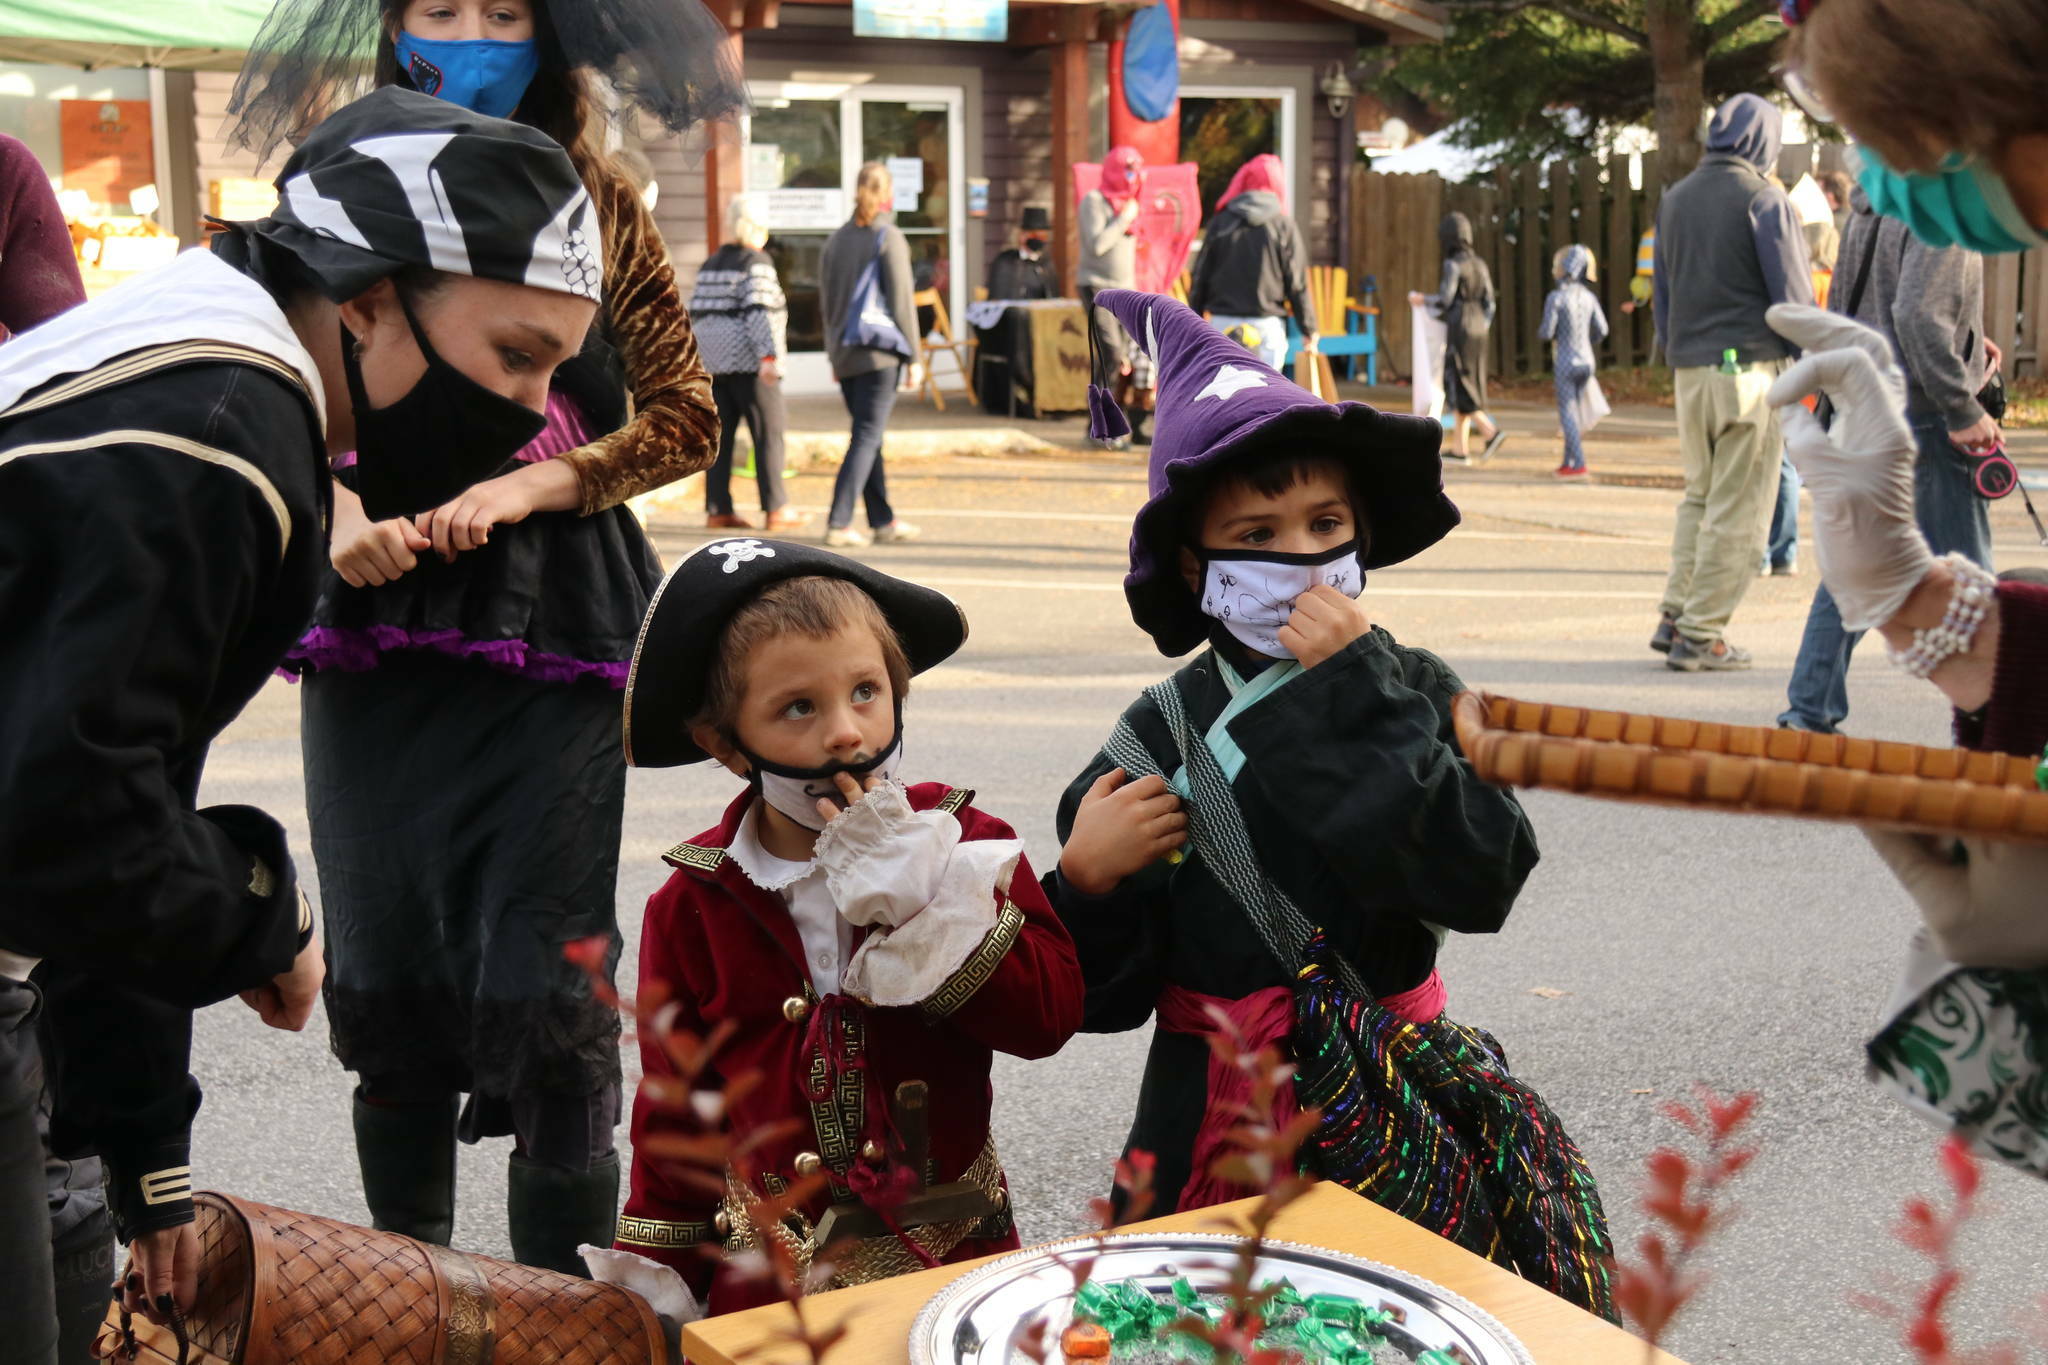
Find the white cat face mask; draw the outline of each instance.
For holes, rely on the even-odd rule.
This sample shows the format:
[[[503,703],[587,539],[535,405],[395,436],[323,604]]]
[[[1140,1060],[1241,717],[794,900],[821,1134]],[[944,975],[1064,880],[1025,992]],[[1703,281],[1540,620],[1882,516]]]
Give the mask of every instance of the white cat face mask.
[[[1329,585],[1347,597],[1356,598],[1363,590],[1366,575],[1359,561],[1359,544],[1355,539],[1331,550],[1311,554],[1241,551],[1225,555],[1200,550],[1205,572],[1200,605],[1202,613],[1221,622],[1234,637],[1257,653],[1276,659],[1291,659],[1291,653],[1278,639],[1277,630],[1289,620],[1296,597],[1319,584]]]

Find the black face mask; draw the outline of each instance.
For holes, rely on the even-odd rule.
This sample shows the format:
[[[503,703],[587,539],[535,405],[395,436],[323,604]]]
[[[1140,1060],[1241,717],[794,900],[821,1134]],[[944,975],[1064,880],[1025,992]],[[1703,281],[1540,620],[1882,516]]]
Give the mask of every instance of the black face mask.
[[[1046,239],[1041,237],[1030,237],[1023,240],[1023,244],[1026,249],[1034,253],[1042,253],[1047,245]]]
[[[343,363],[355,420],[357,455],[355,488],[371,521],[413,515],[435,508],[494,472],[545,430],[545,416],[480,384],[440,357],[432,347],[402,290],[397,297],[415,341],[426,362],[426,370],[410,391],[386,407],[372,408],[367,400],[352,335],[342,326]]]

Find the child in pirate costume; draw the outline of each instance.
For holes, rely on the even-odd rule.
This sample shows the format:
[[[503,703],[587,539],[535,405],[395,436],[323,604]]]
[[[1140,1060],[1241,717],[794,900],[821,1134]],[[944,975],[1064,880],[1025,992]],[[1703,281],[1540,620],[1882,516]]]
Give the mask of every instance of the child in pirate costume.
[[[1318,1106],[1325,1116],[1302,1151],[1305,1170],[1341,1183],[1587,1307],[1613,1316],[1604,1221],[1589,1172],[1547,1106],[1511,1076],[1492,1038],[1449,1021],[1435,961],[1446,932],[1497,932],[1538,855],[1531,826],[1512,795],[1478,781],[1456,746],[1449,704],[1463,684],[1436,655],[1397,643],[1359,601],[1367,571],[1405,561],[1441,539],[1460,519],[1442,489],[1437,423],[1313,398],[1173,301],[1127,290],[1096,297],[1155,358],[1160,398],[1147,501],[1136,516],[1125,590],[1135,620],[1169,657],[1208,648],[1128,708],[1107,744],[1065,792],[1057,817],[1064,850],[1044,889],[1074,938],[1088,988],[1086,1030],[1119,1031],[1158,1021],[1127,1145],[1154,1153],[1161,1205],[1195,1209],[1241,1193],[1212,1174],[1244,1094],[1209,1049],[1219,1008],[1253,1046],[1290,1042],[1297,1075],[1285,1105]],[[1114,433],[1121,413],[1098,392],[1095,434]]]
[[[710,1253],[755,1248],[763,1234],[787,1239],[806,1266],[830,1223],[858,1239],[834,1254],[834,1284],[855,1283],[1016,1247],[1004,1179],[989,1132],[992,1051],[1033,1058],[1055,1053],[1081,1023],[1082,981],[1071,941],[1046,902],[1010,827],[970,805],[972,793],[937,783],[899,784],[903,701],[911,677],[953,654],[967,627],[951,599],[826,551],[776,540],[714,541],[677,565],[657,593],[636,649],[626,700],[627,761],[657,768],[714,758],[748,783],[718,826],[668,851],[675,873],[649,903],[641,940],[641,992],[663,991],[677,1028],[700,1034],[723,1022],[738,1028],[717,1056],[718,1083],[756,1072],[758,1083],[732,1092],[724,1123],[739,1135],[794,1121],[794,1132],[753,1152],[751,1172],[729,1170],[723,1202],[653,1154],[636,1159],[616,1245],[675,1267],[714,1314],[776,1297],[773,1289],[726,1274]],[[742,1182],[750,1176],[758,1193],[780,1193],[795,1179],[822,1174],[828,1187],[782,1225],[754,1226]],[[642,1086],[631,1117],[634,1148],[691,1125],[656,1086]],[[650,1082],[676,1074],[658,1040],[642,1035],[642,1063]]]

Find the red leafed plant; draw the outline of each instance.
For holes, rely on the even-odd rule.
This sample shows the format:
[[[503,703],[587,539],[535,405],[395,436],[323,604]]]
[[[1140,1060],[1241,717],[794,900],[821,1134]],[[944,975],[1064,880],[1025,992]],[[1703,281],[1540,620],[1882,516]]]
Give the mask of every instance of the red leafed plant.
[[[1076,1292],[1087,1283],[1100,1256],[1104,1239],[1121,1224],[1143,1219],[1150,1210],[1155,1198],[1153,1183],[1156,1161],[1154,1153],[1134,1148],[1115,1163],[1114,1183],[1123,1200],[1120,1211],[1114,1198],[1102,1195],[1089,1200],[1093,1246],[1085,1252],[1070,1256],[1055,1254],[1054,1259],[1064,1265],[1072,1276]],[[1041,1317],[1026,1326],[1015,1345],[1017,1350],[1040,1365],[1056,1358],[1059,1346],[1056,1340],[1048,1339],[1049,1322]]]
[[[658,984],[644,988],[637,998],[623,999],[607,979],[609,944],[599,935],[564,945],[564,957],[586,973],[594,996],[622,1013],[628,1038],[652,1040],[673,1067],[673,1074],[643,1076],[639,1096],[671,1119],[659,1131],[646,1134],[635,1149],[635,1160],[662,1161],[671,1176],[717,1200],[728,1195],[728,1171],[738,1178],[731,1183],[746,1192],[749,1219],[755,1228],[776,1228],[786,1215],[798,1211],[826,1184],[822,1175],[796,1179],[774,1197],[760,1195],[755,1162],[761,1149],[801,1127],[795,1120],[753,1127],[737,1136],[724,1121],[730,1102],[760,1086],[764,1077],[754,1070],[712,1078],[712,1063],[737,1028],[731,1020],[722,1021],[703,1037],[676,1025],[669,991]],[[829,1326],[814,1325],[805,1314],[804,1298],[830,1281],[829,1247],[823,1250],[806,1273],[781,1239],[764,1235],[757,1250],[726,1258],[728,1268],[773,1287],[790,1305],[794,1322],[755,1350],[765,1351],[794,1342],[813,1365],[822,1365],[847,1332],[844,1320]],[[718,1257],[717,1248],[705,1247],[704,1255]]]
[[[1976,1213],[1981,1171],[1965,1140],[1953,1134],[1944,1139],[1937,1152],[1951,1198],[1945,1211],[1925,1196],[1908,1198],[1894,1235],[1931,1268],[1927,1281],[1919,1286],[1892,1286],[1888,1295],[1857,1293],[1851,1301],[1901,1325],[1901,1341],[1920,1365],[2015,1365],[2021,1358],[2021,1348],[2008,1342],[1976,1350],[1957,1350],[1948,1317],[1966,1276],[1955,1258],[1960,1235]]]
[[[1310,1189],[1314,1181],[1301,1173],[1300,1150],[1320,1119],[1320,1111],[1310,1108],[1285,1117],[1279,1098],[1293,1079],[1294,1066],[1271,1044],[1253,1051],[1239,1029],[1224,1011],[1210,1005],[1209,1014],[1216,1027],[1209,1040],[1215,1057],[1244,1074],[1251,1092],[1236,1112],[1240,1122],[1229,1136],[1232,1150],[1216,1161],[1211,1173],[1258,1196],[1239,1224],[1234,1218],[1221,1225],[1242,1235],[1223,1296],[1222,1311],[1214,1324],[1190,1313],[1169,1330],[1206,1343],[1224,1365],[1297,1365],[1303,1358],[1291,1350],[1259,1346],[1274,1289],[1257,1284],[1258,1264],[1269,1230],[1281,1212]]]
[[[1724,1099],[1703,1085],[1696,1089],[1697,1107],[1673,1100],[1663,1110],[1704,1145],[1704,1152],[1696,1157],[1670,1147],[1658,1148],[1647,1160],[1649,1183],[1642,1203],[1654,1226],[1639,1243],[1639,1263],[1617,1263],[1616,1297],[1623,1313],[1647,1341],[1646,1359],[1654,1359],[1655,1348],[1664,1338],[1673,1319],[1704,1285],[1704,1277],[1692,1264],[1707,1240],[1731,1221],[1735,1210],[1725,1202],[1726,1187],[1756,1157],[1757,1149],[1743,1141],[1742,1134],[1757,1105],[1757,1096],[1749,1091]]]

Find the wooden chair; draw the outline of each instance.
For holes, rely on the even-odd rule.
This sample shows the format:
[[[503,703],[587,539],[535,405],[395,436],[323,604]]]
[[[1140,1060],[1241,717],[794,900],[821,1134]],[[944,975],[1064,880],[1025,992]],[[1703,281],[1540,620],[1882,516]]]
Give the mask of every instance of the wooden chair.
[[[1348,292],[1348,270],[1338,266],[1312,266],[1308,274],[1309,296],[1317,316],[1320,330],[1317,349],[1326,356],[1346,360],[1346,378],[1355,378],[1356,357],[1366,357],[1367,383],[1377,383],[1377,308],[1359,304]],[[1300,352],[1302,336],[1299,327],[1289,318],[1289,363]]]
[[[945,411],[945,402],[938,388],[936,368],[933,362],[937,354],[950,354],[955,365],[957,377],[971,404],[979,404],[973,381],[974,357],[978,344],[973,338],[955,339],[947,312],[938,289],[932,288],[915,292],[913,300],[915,307],[932,309],[934,319],[931,331],[939,341],[921,335],[918,340],[919,358],[925,369],[923,389],[940,412]]]

